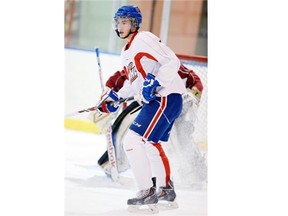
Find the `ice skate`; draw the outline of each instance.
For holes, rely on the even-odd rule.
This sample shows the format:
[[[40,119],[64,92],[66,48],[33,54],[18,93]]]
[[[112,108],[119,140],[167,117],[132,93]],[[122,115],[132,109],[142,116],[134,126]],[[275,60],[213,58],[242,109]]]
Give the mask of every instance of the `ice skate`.
[[[168,186],[159,188],[159,192],[157,193],[158,201],[159,201],[157,205],[160,209],[173,209],[178,208],[178,205],[176,201],[176,194],[174,189],[174,185],[172,181],[170,180],[168,184]]]
[[[128,206],[128,211],[133,213],[144,214],[155,214],[159,212],[159,211],[156,204],[157,204],[158,200],[155,186],[152,187],[146,190],[142,190],[137,193],[136,198],[127,199],[129,200],[127,202]]]

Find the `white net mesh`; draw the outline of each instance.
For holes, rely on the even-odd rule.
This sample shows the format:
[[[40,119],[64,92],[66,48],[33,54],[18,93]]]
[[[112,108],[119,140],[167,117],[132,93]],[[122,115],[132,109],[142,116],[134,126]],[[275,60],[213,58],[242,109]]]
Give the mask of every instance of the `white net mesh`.
[[[201,80],[203,85],[203,89],[201,99],[197,113],[197,120],[195,124],[195,130],[193,134],[193,137],[195,141],[199,146],[202,150],[207,150],[207,146],[208,142],[207,141],[207,90],[208,88],[207,83],[208,75],[207,58],[205,57],[183,56],[179,55],[179,57],[182,63],[187,67],[193,69],[195,73],[199,76]]]
[[[185,56],[185,58],[180,58],[181,62],[188,68],[192,69],[200,78],[203,85],[201,100],[198,107],[193,105],[193,101],[184,102],[182,113],[176,121],[171,133],[169,143],[163,145],[164,148],[169,158],[173,178],[177,187],[181,186],[186,187],[192,187],[200,189],[206,188],[207,180],[207,58],[194,58]]]

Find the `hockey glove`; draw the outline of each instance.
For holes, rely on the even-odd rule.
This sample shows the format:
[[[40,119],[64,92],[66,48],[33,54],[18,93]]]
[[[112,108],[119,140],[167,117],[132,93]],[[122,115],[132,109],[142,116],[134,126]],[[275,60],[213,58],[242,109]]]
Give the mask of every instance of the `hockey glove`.
[[[142,94],[143,101],[146,103],[148,103],[156,98],[155,92],[157,87],[159,86],[159,82],[155,79],[155,76],[149,73],[148,73],[144,82],[143,83],[142,90],[141,94]]]
[[[102,112],[109,113],[114,112],[119,108],[120,104],[120,102],[114,102],[121,99],[117,94],[116,92],[111,89],[101,96],[101,99],[102,101],[98,107],[98,109]]]

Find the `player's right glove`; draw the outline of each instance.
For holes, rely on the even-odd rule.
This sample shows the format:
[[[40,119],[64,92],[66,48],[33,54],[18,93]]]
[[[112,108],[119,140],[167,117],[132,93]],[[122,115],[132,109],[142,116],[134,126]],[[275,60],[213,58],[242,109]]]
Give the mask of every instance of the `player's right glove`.
[[[149,103],[150,101],[155,100],[156,97],[155,92],[157,87],[160,86],[158,81],[155,78],[155,76],[149,73],[148,73],[144,82],[143,81],[142,92],[142,96],[143,100],[145,103]]]
[[[101,97],[102,102],[101,103],[98,107],[98,109],[102,112],[109,113],[114,112],[119,108],[120,104],[119,102],[114,103],[112,103],[121,99],[122,98],[118,96],[116,92],[111,89],[110,90],[103,94]]]

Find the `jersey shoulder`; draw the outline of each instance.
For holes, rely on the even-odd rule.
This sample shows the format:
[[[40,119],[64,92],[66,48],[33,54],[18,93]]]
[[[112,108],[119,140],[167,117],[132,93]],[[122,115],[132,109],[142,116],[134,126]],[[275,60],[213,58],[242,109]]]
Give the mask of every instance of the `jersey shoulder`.
[[[146,42],[150,42],[154,41],[155,43],[155,41],[159,42],[161,41],[160,38],[157,37],[157,36],[150,32],[146,31],[142,31],[137,34],[137,38],[140,40],[142,40]]]

